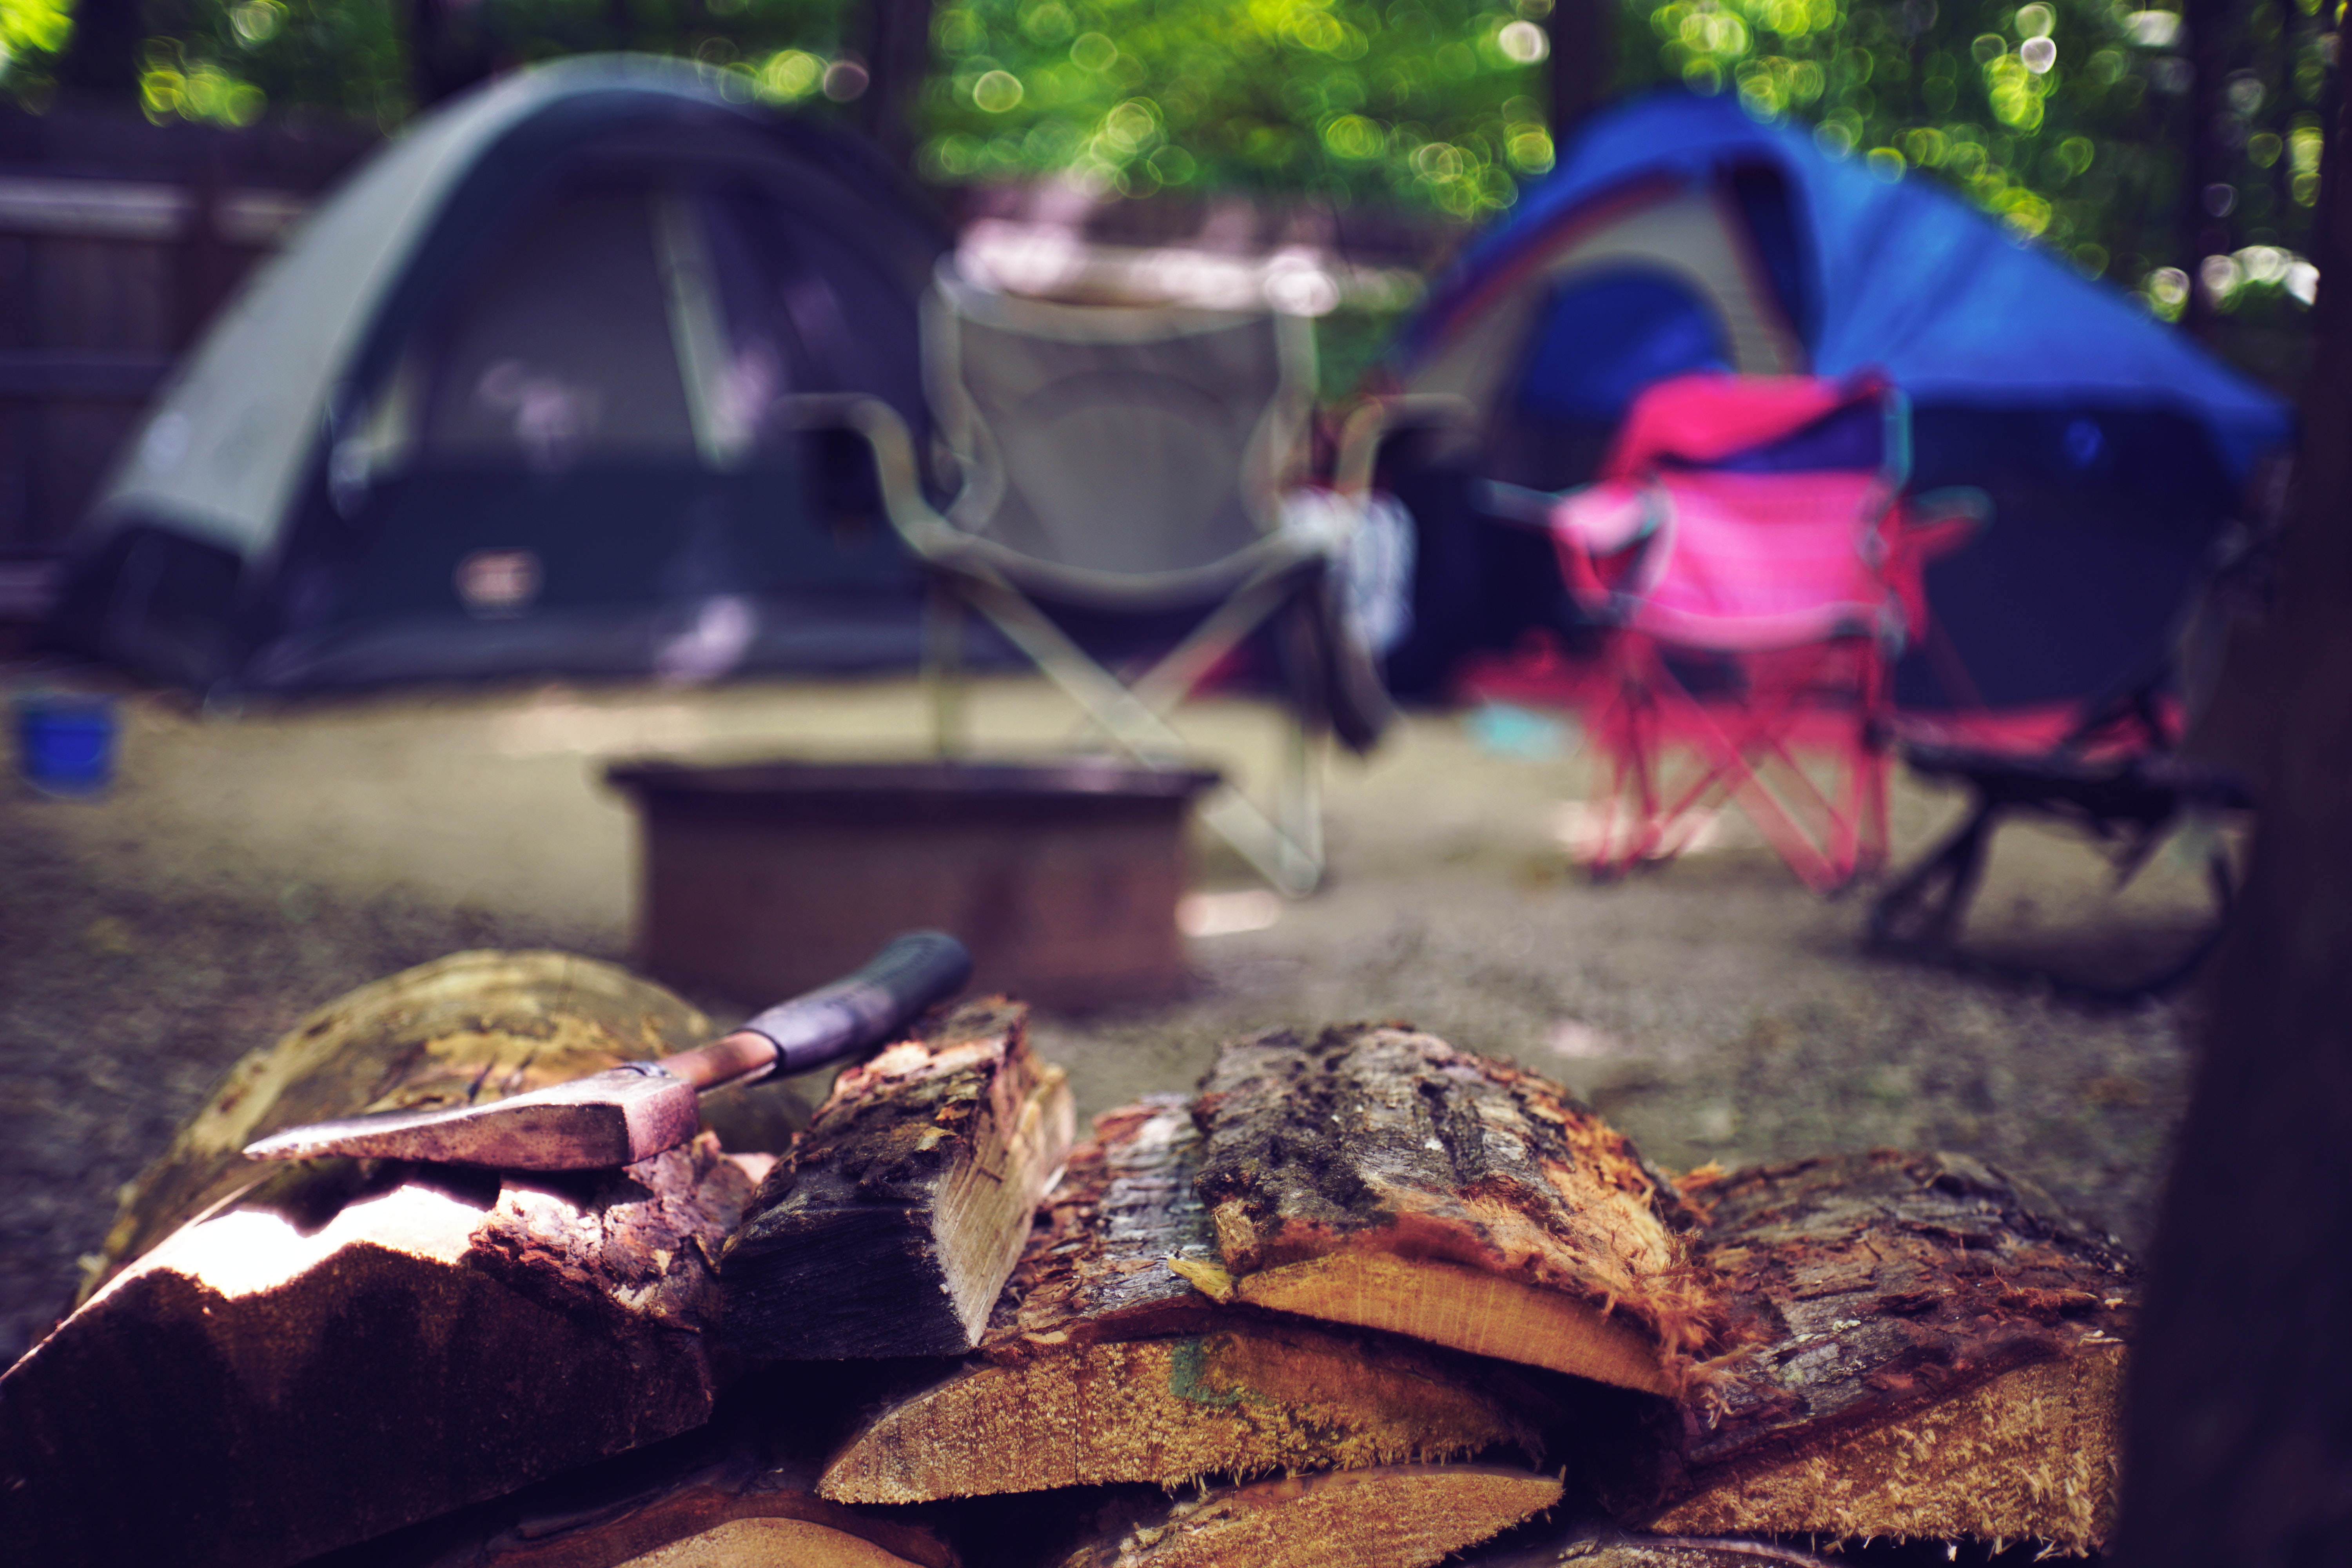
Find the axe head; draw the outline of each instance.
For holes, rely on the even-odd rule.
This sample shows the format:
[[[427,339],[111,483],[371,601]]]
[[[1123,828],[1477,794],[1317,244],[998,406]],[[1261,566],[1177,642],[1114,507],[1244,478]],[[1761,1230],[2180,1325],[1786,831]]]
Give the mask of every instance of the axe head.
[[[479,1105],[378,1112],[288,1129],[245,1147],[248,1158],[292,1160],[331,1155],[386,1158],[523,1170],[614,1169],[688,1142],[698,1127],[698,1094],[694,1086],[654,1063],[643,1061]]]

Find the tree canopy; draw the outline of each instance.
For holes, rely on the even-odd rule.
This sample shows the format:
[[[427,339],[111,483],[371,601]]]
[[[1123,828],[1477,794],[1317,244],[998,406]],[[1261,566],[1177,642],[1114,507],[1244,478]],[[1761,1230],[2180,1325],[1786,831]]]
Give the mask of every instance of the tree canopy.
[[[2333,34],[2319,0],[2185,0],[2208,32],[2195,56],[2181,12],[2098,0],[1615,0],[1617,91],[1671,82],[1738,96],[1753,114],[1807,124],[1821,145],[1885,177],[1938,180],[2082,268],[2137,289],[2158,314],[2178,315],[2199,275],[2221,310],[2294,311],[2315,286],[2307,251]],[[1391,202],[1467,220],[1503,210],[1555,157],[1544,100],[1554,0],[936,0],[929,9],[931,71],[914,96],[916,170],[937,184],[1058,174],[1107,195],[1240,188]],[[244,124],[272,110],[321,109],[396,124],[442,79],[578,50],[626,47],[701,58],[751,97],[836,111],[866,87],[867,0],[146,0],[139,89],[147,113]],[[0,0],[0,87],[37,102],[71,34],[74,7],[135,0]],[[427,17],[454,65],[436,77],[415,43]],[[2195,59],[2227,72],[2197,92]],[[2194,116],[2212,105],[2200,153]]]

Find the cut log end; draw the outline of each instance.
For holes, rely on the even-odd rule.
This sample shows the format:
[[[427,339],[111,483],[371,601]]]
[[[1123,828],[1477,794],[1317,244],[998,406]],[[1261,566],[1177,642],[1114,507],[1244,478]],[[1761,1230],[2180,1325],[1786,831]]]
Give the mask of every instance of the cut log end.
[[[902,1042],[842,1076],[800,1145],[762,1184],[722,1260],[724,1335],[732,1349],[758,1359],[811,1361],[958,1354],[973,1347],[1027,1237],[1031,1215],[1074,1140],[1074,1104],[1063,1072],[1029,1054],[1022,1009],[997,998],[957,1008],[922,1038]]]
[[[1234,1288],[1239,1300],[1265,1309],[1392,1331],[1476,1354],[1547,1368],[1643,1392],[1671,1394],[1675,1386],[1651,1336],[1573,1296],[1529,1287],[1457,1265],[1403,1259],[1374,1253],[1344,1252],[1244,1276]]]
[[[1172,1489],[1209,1476],[1239,1476],[1453,1458],[1507,1446],[1532,1453],[1538,1444],[1539,1412],[1507,1384],[1480,1378],[1405,1342],[1391,1345],[1297,1325],[1242,1322],[1197,1337],[1068,1345],[1013,1363],[972,1366],[887,1407],[850,1439],[826,1468],[817,1489],[838,1501],[899,1503],[1101,1483],[1149,1482]]]
[[[860,1537],[806,1521],[781,1518],[749,1518],[728,1521],[689,1538],[656,1548],[616,1563],[614,1568],[919,1568],[916,1563]],[[563,1568],[572,1568],[572,1560],[567,1559]]]
[[[1904,1419],[1842,1438],[1800,1457],[1698,1478],[1697,1489],[1649,1520],[1649,1528],[1664,1533],[1811,1535],[1823,1539],[2035,1540],[2060,1552],[2082,1556],[2103,1547],[2114,1524],[2124,1346],[2105,1341],[2084,1346],[2071,1358],[2021,1367]]]
[[[1412,1466],[1381,1468],[1274,1480],[1218,1489],[1149,1511],[1059,1557],[1054,1568],[1322,1568],[1339,1563],[1354,1568],[1423,1568],[1498,1533],[1559,1501],[1563,1486],[1554,1478],[1491,1466]]]

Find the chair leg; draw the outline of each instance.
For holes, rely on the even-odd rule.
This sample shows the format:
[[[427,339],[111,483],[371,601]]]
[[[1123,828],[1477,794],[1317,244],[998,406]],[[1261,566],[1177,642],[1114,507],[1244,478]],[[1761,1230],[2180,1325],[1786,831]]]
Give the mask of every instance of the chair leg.
[[[972,602],[1136,763],[1162,771],[1189,766],[1184,740],[1154,707],[1107,672],[1014,589],[983,581],[972,584]],[[1315,813],[1313,831],[1303,836],[1271,817],[1228,784],[1200,805],[1200,817],[1277,890],[1294,898],[1311,892],[1319,881],[1322,868],[1319,810]],[[1311,753],[1300,772],[1299,799],[1315,805]]]

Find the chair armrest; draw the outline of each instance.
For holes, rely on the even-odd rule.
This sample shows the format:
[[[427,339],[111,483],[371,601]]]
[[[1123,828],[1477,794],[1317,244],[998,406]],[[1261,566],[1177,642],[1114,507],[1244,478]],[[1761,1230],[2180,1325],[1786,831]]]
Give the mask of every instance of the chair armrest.
[[[1554,496],[1546,519],[1570,595],[1589,613],[1603,619],[1623,619],[1635,601],[1652,586],[1660,563],[1654,558],[1672,514],[1666,497],[1657,485],[1641,481],[1604,480]]]
[[[773,408],[782,420],[799,429],[845,429],[862,437],[874,456],[887,516],[897,532],[919,554],[929,556],[955,548],[964,537],[931,506],[923,492],[911,434],[900,414],[887,402],[866,394],[793,394],[777,398]]]
[[[1403,394],[1370,398],[1357,405],[1343,421],[1331,488],[1342,495],[1360,496],[1370,489],[1380,447],[1389,435],[1400,429],[1465,426],[1475,422],[1476,411],[1466,399],[1449,394]]]

